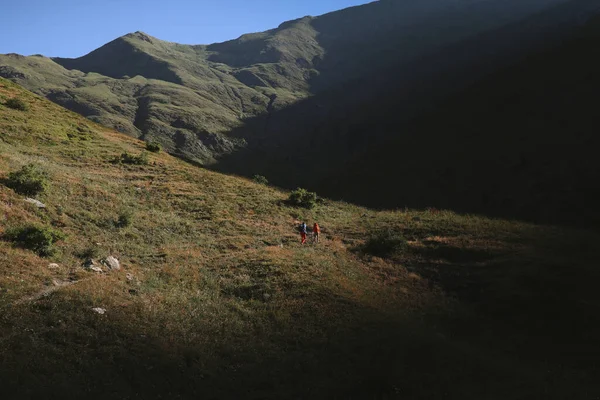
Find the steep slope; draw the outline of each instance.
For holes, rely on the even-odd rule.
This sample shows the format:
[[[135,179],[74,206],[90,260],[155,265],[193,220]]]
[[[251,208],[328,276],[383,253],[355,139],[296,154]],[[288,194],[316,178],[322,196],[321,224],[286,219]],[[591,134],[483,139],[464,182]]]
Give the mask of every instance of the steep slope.
[[[217,168],[223,171],[265,174],[272,182],[289,187],[306,186],[326,195],[374,207],[448,207],[456,210],[530,219],[541,222],[597,225],[597,212],[588,200],[594,198],[597,166],[589,151],[595,141],[593,133],[594,117],[591,94],[598,85],[593,77],[597,64],[596,41],[597,20],[587,19],[599,6],[594,2],[582,1],[579,10],[565,4],[515,24],[457,44],[394,71],[382,71],[378,77],[357,81],[347,97],[345,87],[322,93],[270,116],[268,120],[257,118],[234,132],[249,141],[248,149],[223,158]],[[519,54],[511,44],[519,40],[528,52]],[[455,63],[441,75],[435,75],[448,59]],[[414,76],[415,85],[404,82],[404,76]],[[526,159],[530,167],[519,169],[520,159]],[[572,25],[569,21],[589,22],[587,26]],[[566,140],[565,133],[582,132]],[[541,39],[548,51],[539,51]],[[475,86],[466,92],[460,85]],[[361,91],[367,95],[354,97],[354,93]]]
[[[436,109],[413,121],[397,125],[398,136],[377,146],[365,156],[361,156],[317,187],[323,192],[376,207],[413,206],[431,206],[530,219],[543,222],[575,224],[592,227],[600,227],[600,215],[595,205],[599,200],[598,176],[600,169],[595,152],[600,144],[596,129],[595,94],[600,86],[596,71],[600,68],[600,18],[595,18],[571,40],[562,43],[552,50],[531,55],[524,61],[491,76],[439,105]],[[390,185],[388,176],[393,176],[401,185]],[[371,117],[368,112],[356,119]]]
[[[197,168],[163,153],[150,155],[148,165],[116,162],[124,152],[138,156],[144,143],[102,127],[0,78],[0,377],[3,399],[46,398],[76,399],[171,398],[319,398],[504,399],[508,398],[587,399],[599,393],[598,368],[600,326],[596,234],[441,212],[378,212],[326,200],[310,211],[286,205],[286,192]],[[50,258],[43,258],[11,241],[10,230],[33,223],[66,234]],[[49,188],[36,198],[47,206],[39,209],[7,186],[9,173],[32,162],[48,174]],[[296,220],[319,221],[324,231],[320,245],[300,246],[295,228]],[[110,254],[119,258],[122,269],[98,274],[82,266],[86,258],[102,259]],[[24,102],[24,111],[8,107],[14,97]]]
[[[327,106],[295,117],[303,131],[319,130],[319,125],[307,125],[307,121],[319,121],[323,111],[335,106],[338,114],[348,113],[360,104],[368,103],[393,80],[395,87],[411,82],[418,88],[450,67],[457,68],[481,56],[477,52],[454,66],[452,61],[438,59],[436,67],[420,75],[405,67],[398,73],[399,66],[407,66],[419,59],[447,47],[510,23],[555,4],[569,3],[573,13],[583,12],[583,0],[525,0],[502,2],[483,0],[429,0],[417,2],[402,0],[385,0],[317,17],[308,17],[284,23],[271,31],[243,36],[236,40],[220,44],[191,46],[162,41],[140,32],[124,36],[78,59],[0,56],[0,76],[11,79],[48,98],[97,122],[134,136],[161,142],[170,152],[203,164],[214,164],[221,156],[233,153],[247,145],[254,149],[262,146],[262,134],[276,137],[274,148],[280,147],[279,139],[291,136],[287,148],[299,139],[283,124],[269,121],[272,114],[310,96],[329,91]],[[255,118],[263,122],[247,126],[246,122]],[[511,48],[519,48],[519,42],[512,41]]]

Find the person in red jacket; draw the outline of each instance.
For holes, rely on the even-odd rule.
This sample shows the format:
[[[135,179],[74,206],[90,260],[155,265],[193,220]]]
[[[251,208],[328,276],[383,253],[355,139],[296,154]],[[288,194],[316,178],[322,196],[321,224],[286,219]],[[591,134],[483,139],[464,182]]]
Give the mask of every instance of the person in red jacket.
[[[320,226],[315,221],[313,228],[313,242],[315,243],[319,243],[320,237]]]

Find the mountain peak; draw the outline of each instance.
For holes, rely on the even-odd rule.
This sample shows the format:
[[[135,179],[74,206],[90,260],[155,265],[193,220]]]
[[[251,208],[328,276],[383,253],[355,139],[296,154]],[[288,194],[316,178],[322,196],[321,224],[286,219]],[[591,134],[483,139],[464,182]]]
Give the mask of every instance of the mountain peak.
[[[159,39],[157,39],[141,31],[137,31],[133,33],[130,33],[124,36],[126,38],[133,38],[145,41],[149,43],[154,43],[154,41]]]

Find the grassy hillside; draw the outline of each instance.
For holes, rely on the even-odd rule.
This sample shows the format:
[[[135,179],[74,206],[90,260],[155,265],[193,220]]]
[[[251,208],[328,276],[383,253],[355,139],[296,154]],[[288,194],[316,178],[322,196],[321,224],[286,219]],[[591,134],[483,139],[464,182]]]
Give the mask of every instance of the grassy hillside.
[[[310,211],[287,206],[286,193],[236,177],[222,175],[191,166],[164,153],[150,154],[146,165],[114,163],[124,152],[139,156],[144,143],[94,124],[0,78],[0,376],[3,398],[252,398],[565,399],[589,399],[599,395],[598,366],[600,329],[597,257],[593,249],[597,234],[437,211],[379,212],[326,200]],[[55,244],[54,255],[43,258],[11,241],[10,231],[29,224],[53,229],[66,236]],[[10,187],[10,173],[32,162],[48,174],[49,189],[37,197],[47,208],[37,208]],[[295,228],[298,220],[318,221],[324,230],[320,245],[301,246]],[[97,261],[110,255],[119,258],[122,269],[98,274],[81,266],[90,257]],[[25,111],[6,106],[11,97],[24,101]]]

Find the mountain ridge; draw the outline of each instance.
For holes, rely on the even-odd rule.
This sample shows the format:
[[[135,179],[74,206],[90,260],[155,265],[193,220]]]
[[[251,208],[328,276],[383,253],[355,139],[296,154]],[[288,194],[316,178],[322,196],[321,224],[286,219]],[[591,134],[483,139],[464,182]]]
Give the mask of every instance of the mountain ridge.
[[[499,70],[521,62],[528,55],[560,44],[578,31],[585,20],[599,10],[597,2],[590,0],[530,0],[518,2],[469,1],[429,2],[383,1],[314,17],[305,17],[282,23],[277,28],[210,45],[185,45],[161,40],[139,31],[122,36],[77,59],[0,56],[0,74],[94,121],[144,140],[159,142],[168,152],[213,169],[246,176],[261,174],[279,186],[289,188],[303,186],[339,198],[351,198],[371,206],[378,202],[356,194],[361,186],[340,175],[346,168],[354,170],[376,153],[389,154],[384,145],[402,146],[405,125],[413,118],[426,118],[474,83]],[[435,196],[410,205],[426,207],[440,204]],[[397,198],[397,203],[381,202],[386,207],[403,206],[405,198]],[[475,207],[465,211],[484,212],[493,211]],[[346,188],[328,183],[346,181]]]
[[[424,50],[427,42],[459,40],[470,32],[450,31],[434,40],[425,35],[428,26],[441,33],[442,26],[452,26],[445,19],[468,16],[476,23],[473,32],[484,30],[483,22],[500,25],[511,18],[511,6],[496,5],[486,1],[462,2],[442,2],[430,0],[417,3],[398,1],[382,1],[354,7],[316,17],[305,17],[282,23],[276,28],[264,32],[242,35],[238,39],[210,45],[184,45],[160,40],[140,31],[124,35],[81,57],[70,59],[57,57],[48,59],[58,67],[47,63],[17,63],[6,57],[0,57],[1,75],[12,79],[58,103],[79,111],[91,119],[136,137],[145,137],[162,142],[167,150],[191,160],[206,164],[214,163],[217,158],[243,146],[242,142],[231,141],[225,133],[243,125],[245,119],[269,114],[273,110],[282,109],[323,90],[361,76],[372,67],[352,55],[354,51],[364,51],[363,58],[379,64],[394,65],[397,33],[414,31]],[[528,0],[517,5],[527,12],[562,1]],[[191,107],[166,105],[166,97],[184,99]],[[216,135],[227,146],[210,148],[204,141]],[[414,58],[417,53],[407,55],[419,47],[415,44],[403,47],[402,53]],[[139,102],[148,105],[146,112],[136,112]],[[135,124],[136,115],[148,115],[144,122]],[[165,85],[161,82],[178,85],[177,91]],[[139,76],[152,82],[133,82]],[[408,36],[397,37],[406,44]],[[140,100],[136,94],[144,94]],[[107,78],[96,77],[97,73]],[[136,125],[145,127],[142,131]]]

